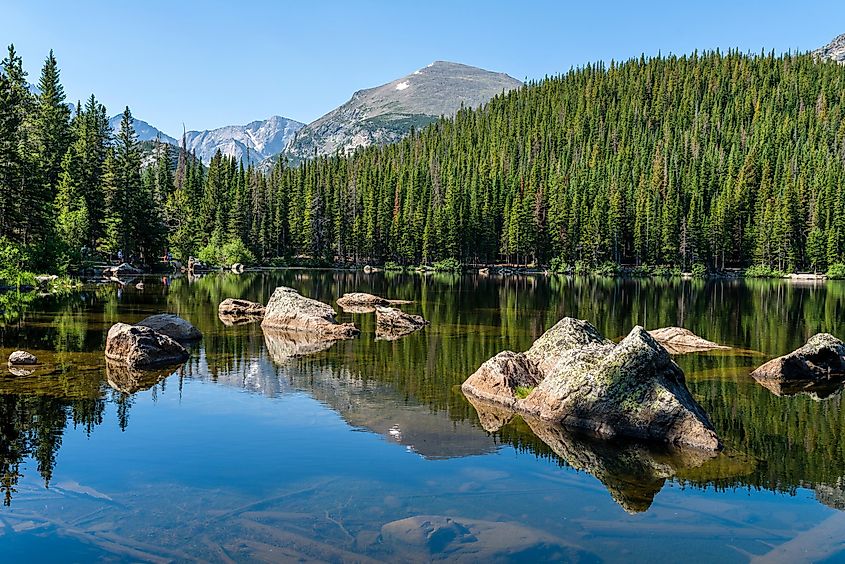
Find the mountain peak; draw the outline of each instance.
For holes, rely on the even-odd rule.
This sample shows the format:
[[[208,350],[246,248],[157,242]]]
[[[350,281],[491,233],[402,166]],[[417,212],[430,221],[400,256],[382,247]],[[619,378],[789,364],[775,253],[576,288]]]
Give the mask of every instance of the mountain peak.
[[[841,63],[845,63],[845,34],[842,34],[833,39],[830,43],[814,51],[813,53],[821,58],[828,59]]]
[[[440,117],[453,115],[462,107],[478,107],[497,95],[522,86],[522,82],[507,75],[453,62],[438,60],[405,76],[379,86],[355,92],[349,101],[303,128],[286,151],[294,159],[305,159],[315,155],[332,154],[338,150],[349,152],[360,147],[396,141],[408,133],[412,128],[425,126]]]

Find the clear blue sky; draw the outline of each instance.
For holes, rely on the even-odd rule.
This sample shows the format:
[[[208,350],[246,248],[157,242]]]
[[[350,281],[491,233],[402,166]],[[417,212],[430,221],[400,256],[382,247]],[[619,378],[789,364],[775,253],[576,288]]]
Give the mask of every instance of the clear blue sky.
[[[0,0],[0,43],[14,42],[34,83],[46,53],[53,48],[61,66],[63,83],[71,101],[93,93],[115,114],[128,104],[134,114],[176,137],[184,121],[188,129],[204,129],[243,123],[277,114],[307,122],[345,102],[354,91],[388,82],[437,60],[455,61],[507,73],[519,79],[544,77],[591,61],[719,48],[748,50],[810,50],[845,32],[845,1],[777,1],[570,2],[438,1],[230,1],[76,1]]]

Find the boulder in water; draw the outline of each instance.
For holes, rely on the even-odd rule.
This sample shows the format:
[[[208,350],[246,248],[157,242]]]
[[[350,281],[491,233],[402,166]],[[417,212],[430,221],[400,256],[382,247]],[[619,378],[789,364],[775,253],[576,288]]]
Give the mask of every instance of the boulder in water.
[[[218,307],[218,316],[223,323],[227,325],[236,325],[254,322],[263,318],[265,313],[265,306],[261,304],[241,299],[227,298],[220,303]]]
[[[730,348],[705,339],[696,335],[692,331],[679,327],[667,327],[649,331],[649,334],[667,350],[670,354],[675,355],[721,349],[728,349]]]
[[[8,359],[8,364],[11,366],[15,366],[34,365],[39,363],[36,356],[26,351],[18,350],[11,353]]]
[[[721,444],[707,416],[686,388],[683,372],[671,359],[667,351],[639,325],[617,345],[606,339],[589,322],[565,318],[544,335],[524,354],[505,352],[488,361],[463,383],[462,388],[465,393],[532,415],[540,419],[607,438],[622,437],[659,441],[680,447],[691,447],[707,450],[721,450]]]
[[[277,287],[265,308],[265,315],[261,325],[264,329],[277,329],[310,333],[328,340],[335,340],[352,338],[360,332],[352,323],[339,324],[335,319],[336,313],[332,307],[324,303],[303,296],[293,289],[288,287]]]
[[[386,307],[376,307],[377,338],[388,340],[398,338],[419,330],[429,324],[424,318],[418,315],[407,314],[396,308]]]
[[[110,329],[107,336],[105,351],[107,359],[121,363],[131,368],[153,368],[183,363],[188,359],[189,353],[179,342],[146,326],[121,323],[116,323]]]
[[[177,341],[185,342],[198,340],[202,338],[202,333],[195,327],[187,321],[174,314],[159,314],[150,316],[137,323],[137,325],[148,327]]]
[[[759,367],[751,373],[752,377],[761,382],[766,381],[784,383],[806,382],[810,383],[827,384],[845,378],[845,344],[834,336],[826,333],[819,333],[810,338],[804,346],[786,355],[771,360]]]

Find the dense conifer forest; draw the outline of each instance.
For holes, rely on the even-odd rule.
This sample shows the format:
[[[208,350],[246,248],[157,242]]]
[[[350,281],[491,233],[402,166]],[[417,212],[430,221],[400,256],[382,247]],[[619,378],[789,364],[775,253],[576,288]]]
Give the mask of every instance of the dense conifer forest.
[[[474,110],[467,109],[419,130],[397,143],[290,165],[283,157],[266,169],[250,167],[219,154],[203,165],[184,151],[161,143],[145,153],[134,132],[128,107],[117,136],[109,130],[106,110],[94,97],[69,107],[60,82],[58,65],[51,52],[44,65],[35,95],[30,92],[20,58],[10,46],[0,74],[0,230],[3,260],[31,269],[72,269],[84,261],[122,253],[150,265],[168,249],[177,258],[199,256],[210,262],[305,260],[337,264],[368,261],[419,264],[453,258],[463,263],[507,263],[599,266],[608,264],[661,265],[687,270],[696,265],[712,270],[755,265],[778,270],[824,270],[845,258],[845,67],[809,55],[721,52],[633,59],[623,63],[592,64],[534,82]]]

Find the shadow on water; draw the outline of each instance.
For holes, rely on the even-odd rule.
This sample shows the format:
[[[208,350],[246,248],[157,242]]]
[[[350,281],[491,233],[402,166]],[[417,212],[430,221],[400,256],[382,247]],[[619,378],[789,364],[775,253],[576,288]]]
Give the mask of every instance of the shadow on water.
[[[33,460],[44,482],[50,482],[67,425],[95,434],[108,404],[115,404],[121,429],[129,425],[134,393],[200,380],[275,397],[302,391],[336,411],[350,426],[372,432],[432,460],[493,453],[505,444],[595,476],[627,512],[645,512],[667,481],[702,489],[759,488],[794,494],[798,488],[812,487],[821,502],[841,510],[845,460],[844,419],[840,389],[813,395],[767,390],[748,377],[751,370],[768,358],[793,350],[819,330],[845,337],[845,283],[805,286],[779,281],[626,280],[538,276],[496,277],[291,270],[149,281],[143,291],[102,286],[73,295],[27,303],[0,327],[0,354],[22,347],[35,353],[43,364],[31,375],[16,378],[4,368],[0,377],[0,472],[6,505],[11,504],[27,458]],[[503,349],[526,350],[534,339],[564,315],[588,319],[603,333],[618,339],[638,323],[650,329],[674,324],[735,349],[677,357],[694,397],[704,406],[729,450],[716,458],[665,451],[653,446],[596,442],[540,423],[471,404],[459,390],[460,383],[485,360]],[[354,321],[363,331],[358,339],[328,344],[310,342],[297,335],[262,332],[258,324],[226,325],[217,318],[217,304],[229,296],[264,302],[278,285],[290,285],[310,297],[331,302],[347,291],[364,291],[413,302],[402,307],[433,322],[428,328],[393,342],[376,340],[374,315],[341,313],[340,321]],[[107,328],[116,321],[132,322],[164,310],[184,316],[201,330],[205,338],[184,366],[151,374],[131,374],[106,364],[101,354]]]

